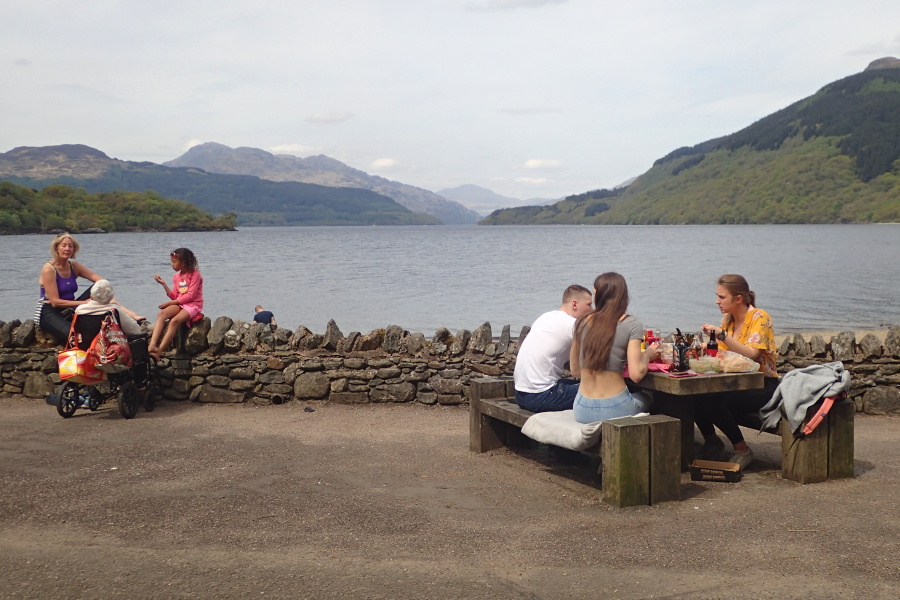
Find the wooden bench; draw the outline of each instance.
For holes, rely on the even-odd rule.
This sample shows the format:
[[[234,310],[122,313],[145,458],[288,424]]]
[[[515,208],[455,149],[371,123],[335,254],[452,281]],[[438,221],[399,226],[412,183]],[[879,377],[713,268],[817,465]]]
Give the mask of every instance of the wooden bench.
[[[822,482],[829,479],[848,478],[854,477],[854,423],[855,407],[852,401],[844,400],[835,403],[825,418],[810,435],[799,438],[795,437],[787,420],[783,417],[775,427],[768,429],[762,429],[762,423],[757,413],[739,415],[737,421],[740,426],[781,436],[782,444],[782,477],[802,484]],[[821,406],[820,402],[811,408],[802,428],[810,418],[816,414]]]
[[[602,468],[602,500],[616,507],[647,505],[680,499],[680,427],[678,419],[662,415],[650,415],[643,417],[623,417],[602,422],[600,444],[586,451],[600,456]],[[502,447],[527,445],[529,439],[520,431],[532,413],[519,407],[515,402],[515,392],[512,378],[474,378],[469,386],[470,416],[470,451],[481,453]]]

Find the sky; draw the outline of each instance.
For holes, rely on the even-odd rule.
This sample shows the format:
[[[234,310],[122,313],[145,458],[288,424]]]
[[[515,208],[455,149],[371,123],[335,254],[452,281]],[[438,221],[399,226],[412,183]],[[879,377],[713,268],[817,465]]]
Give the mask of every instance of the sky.
[[[5,4],[0,50],[0,153],[21,146],[85,144],[121,160],[165,162],[206,141],[303,157],[324,154],[368,173],[434,191],[471,183],[517,199],[552,198],[618,185],[649,170],[655,160],[676,149],[735,132],[839,79],[862,71],[874,59],[900,56],[900,2],[876,0],[758,1],[704,0],[408,0],[112,1],[35,0]]]

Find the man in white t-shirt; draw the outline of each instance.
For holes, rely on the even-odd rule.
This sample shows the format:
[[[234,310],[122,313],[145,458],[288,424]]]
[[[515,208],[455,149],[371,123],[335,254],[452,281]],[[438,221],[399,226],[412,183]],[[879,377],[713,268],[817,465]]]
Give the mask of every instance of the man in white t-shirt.
[[[572,409],[574,399],[578,391],[578,380],[561,378],[568,360],[573,336],[573,329],[576,319],[593,311],[591,304],[592,296],[590,290],[580,285],[571,285],[565,290],[560,308],[543,314],[535,321],[519,349],[515,366],[514,375],[517,405],[532,412],[546,412]]]

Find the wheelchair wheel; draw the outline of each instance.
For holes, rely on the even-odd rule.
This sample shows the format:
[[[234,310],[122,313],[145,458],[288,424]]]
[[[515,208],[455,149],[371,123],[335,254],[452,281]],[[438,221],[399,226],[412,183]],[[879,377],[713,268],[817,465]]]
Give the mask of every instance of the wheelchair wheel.
[[[67,381],[62,383],[57,394],[57,402],[56,406],[58,414],[64,418],[68,418],[74,415],[81,402],[79,396],[80,388],[79,384]]]
[[[88,388],[89,402],[89,408],[92,412],[95,411],[103,404],[104,400],[103,395],[97,387],[91,386],[93,387]]]
[[[161,390],[155,385],[148,385],[144,393],[144,404],[146,412],[151,412],[154,410],[156,403],[161,397]]]
[[[118,398],[118,406],[120,414],[126,419],[131,419],[137,414],[140,398],[136,387],[133,382],[128,381],[121,386]]]

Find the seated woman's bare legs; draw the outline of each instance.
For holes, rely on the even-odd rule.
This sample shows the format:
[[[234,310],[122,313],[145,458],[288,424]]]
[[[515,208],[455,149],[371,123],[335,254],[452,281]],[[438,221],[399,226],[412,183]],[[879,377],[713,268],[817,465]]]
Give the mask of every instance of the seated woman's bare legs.
[[[162,353],[166,351],[173,340],[180,326],[189,320],[190,316],[186,310],[180,309],[178,313],[170,318],[165,332],[159,344],[155,349],[149,352],[158,360]],[[170,307],[174,309],[179,307]]]
[[[166,327],[166,321],[175,317],[183,311],[180,306],[174,305],[162,309],[158,314],[156,319],[148,346],[148,353],[158,360],[161,354],[159,347],[159,342]]]
[[[124,306],[119,303],[114,299],[110,302],[117,304],[121,310],[125,312],[137,322],[139,323],[142,321],[146,320],[146,317],[139,315],[130,309]]]

